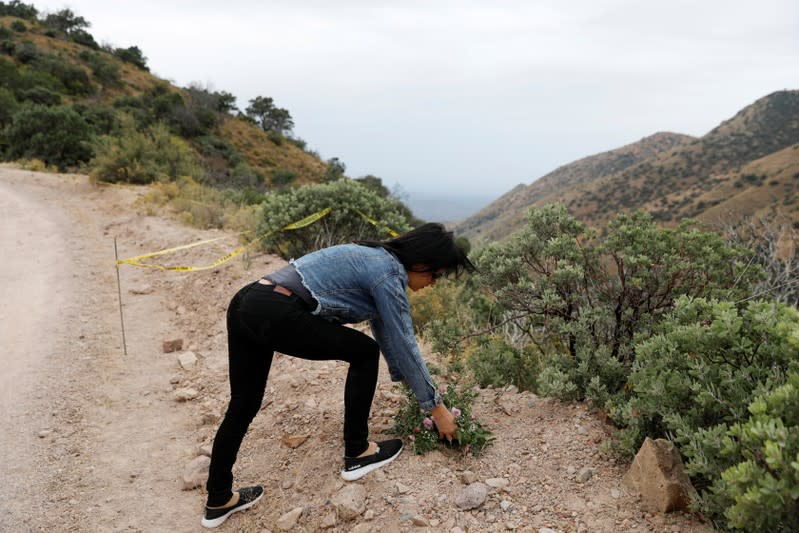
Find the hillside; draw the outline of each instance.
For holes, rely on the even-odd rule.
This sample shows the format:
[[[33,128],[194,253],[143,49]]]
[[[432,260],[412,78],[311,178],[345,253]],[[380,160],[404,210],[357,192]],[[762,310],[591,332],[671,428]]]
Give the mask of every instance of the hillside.
[[[292,122],[288,111],[272,106],[265,115],[241,112],[235,105],[236,96],[224,91],[211,91],[199,86],[179,87],[150,73],[143,52],[136,47],[115,48],[111,45],[99,46],[88,31],[91,23],[67,9],[54,14],[40,14],[33,5],[0,2],[0,154],[5,160],[36,159],[61,169],[90,169],[96,166],[92,158],[102,154],[105,146],[118,155],[133,152],[149,141],[158,143],[158,124],[165,124],[175,147],[188,146],[192,165],[182,167],[165,160],[160,168],[144,177],[114,176],[117,181],[150,181],[160,173],[174,179],[178,167],[199,182],[222,188],[242,189],[248,187],[261,192],[274,188],[322,181],[330,170],[330,162],[322,161],[315,152],[305,150],[305,141],[291,137]],[[145,165],[131,157],[116,165],[130,168]],[[269,111],[285,112],[277,126],[268,116]]]
[[[564,203],[572,213],[585,222],[600,227],[617,212],[641,209],[651,212],[656,219],[668,223],[687,217],[694,217],[710,221],[723,215],[731,217],[762,212],[776,206],[799,222],[799,206],[796,195],[799,179],[799,91],[779,91],[757,100],[701,138],[694,138],[670,134],[671,145],[664,143],[647,152],[642,151],[639,160],[623,159],[630,162],[621,169],[600,165],[619,151],[613,151],[589,157],[561,168],[526,187],[517,187],[497,201],[460,224],[456,229],[471,239],[502,238],[520,226],[529,207],[554,202]],[[618,150],[636,147],[637,143]],[[599,168],[608,168],[608,172],[602,173]],[[658,135],[639,141],[644,143]]]
[[[487,206],[457,225],[457,231],[470,238],[483,239],[498,239],[509,233],[509,229],[518,227],[530,206],[561,191],[586,185],[594,181],[621,171],[649,159],[659,153],[689,142],[692,138],[688,136],[665,132],[661,132],[620,148],[584,158],[559,168],[528,185],[519,185]]]

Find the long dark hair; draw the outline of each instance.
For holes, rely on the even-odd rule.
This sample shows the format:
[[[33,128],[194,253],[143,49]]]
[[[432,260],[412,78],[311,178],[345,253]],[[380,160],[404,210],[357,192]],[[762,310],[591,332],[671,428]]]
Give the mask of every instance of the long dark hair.
[[[382,248],[394,254],[403,265],[407,271],[413,271],[415,265],[425,265],[431,271],[435,272],[443,269],[448,273],[459,275],[464,271],[472,272],[476,269],[467,256],[465,251],[457,245],[452,232],[447,230],[441,223],[427,223],[388,241],[361,241],[357,243],[365,246]]]

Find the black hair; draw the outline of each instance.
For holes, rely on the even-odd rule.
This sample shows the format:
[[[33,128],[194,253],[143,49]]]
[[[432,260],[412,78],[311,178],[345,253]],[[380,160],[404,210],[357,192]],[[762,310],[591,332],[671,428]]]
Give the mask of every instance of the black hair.
[[[361,241],[356,244],[372,247],[380,247],[394,254],[403,265],[407,271],[414,271],[414,265],[421,264],[427,266],[429,270],[435,272],[443,269],[448,273],[459,275],[464,271],[472,272],[476,270],[463,249],[457,245],[452,232],[447,230],[441,223],[427,223],[388,241]]]

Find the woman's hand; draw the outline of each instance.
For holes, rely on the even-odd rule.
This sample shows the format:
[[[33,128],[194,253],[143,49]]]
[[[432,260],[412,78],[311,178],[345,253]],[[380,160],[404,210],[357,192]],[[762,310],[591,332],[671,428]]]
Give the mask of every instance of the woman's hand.
[[[456,424],[455,419],[451,412],[446,407],[443,403],[435,407],[431,411],[431,416],[437,428],[441,438],[445,438],[450,442],[456,437]]]

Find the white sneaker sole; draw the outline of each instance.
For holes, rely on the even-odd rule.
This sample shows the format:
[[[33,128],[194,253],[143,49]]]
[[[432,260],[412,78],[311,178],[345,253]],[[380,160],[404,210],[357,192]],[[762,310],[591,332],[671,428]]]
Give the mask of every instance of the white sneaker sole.
[[[404,446],[398,450],[396,454],[382,461],[373,463],[359,469],[351,471],[342,470],[341,477],[346,481],[354,481],[379,468],[391,462],[400,455],[404,447]]]
[[[217,527],[226,521],[228,517],[237,512],[250,508],[262,498],[265,492],[265,491],[252,501],[246,504],[239,507],[235,507],[225,514],[217,518],[209,520],[210,519],[202,518],[201,525],[207,528],[213,528]]]

